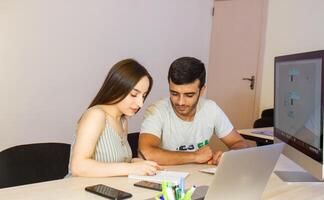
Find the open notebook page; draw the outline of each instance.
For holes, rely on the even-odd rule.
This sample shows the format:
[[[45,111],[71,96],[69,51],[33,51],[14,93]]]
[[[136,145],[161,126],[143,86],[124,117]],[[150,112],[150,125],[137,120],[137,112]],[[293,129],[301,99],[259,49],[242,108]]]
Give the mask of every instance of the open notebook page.
[[[178,185],[180,178],[185,178],[190,174],[187,172],[167,171],[159,171],[155,174],[157,175],[149,176],[131,175],[128,176],[128,178],[136,179],[141,180],[156,182],[162,182],[163,180],[167,180],[172,182]]]

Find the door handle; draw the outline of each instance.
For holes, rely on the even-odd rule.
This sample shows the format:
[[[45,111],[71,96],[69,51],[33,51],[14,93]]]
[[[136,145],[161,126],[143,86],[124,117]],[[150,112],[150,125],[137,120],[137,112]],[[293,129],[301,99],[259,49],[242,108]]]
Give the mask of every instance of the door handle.
[[[251,78],[244,78],[241,80],[246,80],[250,81],[250,89],[253,90],[254,88],[255,80],[255,76],[253,75],[252,74]]]

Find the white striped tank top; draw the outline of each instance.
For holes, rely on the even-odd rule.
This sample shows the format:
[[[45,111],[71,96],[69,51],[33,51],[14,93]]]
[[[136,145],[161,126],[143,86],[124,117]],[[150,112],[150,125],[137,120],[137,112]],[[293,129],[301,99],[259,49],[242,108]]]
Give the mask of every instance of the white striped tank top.
[[[98,140],[92,159],[93,159],[99,162],[107,163],[130,162],[132,158],[132,152],[129,144],[127,140],[127,136],[126,134],[126,138],[122,139],[118,133],[109,125],[108,120],[106,120],[105,128],[104,129]],[[75,137],[73,142],[72,144],[70,156],[69,171],[68,175],[65,177],[70,177],[71,175],[71,166],[70,168],[73,147],[75,143],[76,137]],[[125,123],[126,124],[125,118],[122,118],[122,120],[123,127]],[[124,130],[126,130],[125,128],[124,126]]]
[[[129,144],[127,140],[127,137],[123,140],[117,132],[110,126],[109,125],[108,121],[106,119],[106,123],[105,128],[98,141],[96,147],[93,157],[93,159],[100,162],[104,162],[108,163],[112,162],[116,163],[117,162],[130,162],[132,157],[132,152]],[[121,118],[123,119],[123,126],[125,123],[125,118]]]

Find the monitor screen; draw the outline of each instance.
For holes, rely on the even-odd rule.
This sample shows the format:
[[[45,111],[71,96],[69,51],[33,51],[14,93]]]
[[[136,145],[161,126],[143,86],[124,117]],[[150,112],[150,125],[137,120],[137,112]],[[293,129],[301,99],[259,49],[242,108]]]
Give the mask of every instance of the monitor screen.
[[[323,102],[322,93],[323,87],[323,65],[324,51],[318,51],[275,57],[275,75],[274,124],[274,137],[286,143],[290,146],[290,150],[284,153],[286,156],[296,162],[318,179],[322,179],[323,147],[323,112],[322,108]],[[303,156],[307,157],[306,159],[298,158]]]

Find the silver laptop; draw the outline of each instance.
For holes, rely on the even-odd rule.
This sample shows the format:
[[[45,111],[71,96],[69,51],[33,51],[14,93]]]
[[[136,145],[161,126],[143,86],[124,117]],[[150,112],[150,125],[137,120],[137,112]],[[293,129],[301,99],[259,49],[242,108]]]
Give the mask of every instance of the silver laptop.
[[[212,182],[207,190],[205,198],[196,198],[196,199],[213,200],[260,200],[271,174],[282,151],[284,144],[280,143],[278,144],[268,145],[264,146],[232,151],[225,152],[222,157],[216,171]],[[196,194],[198,197],[204,193],[204,188],[201,188],[200,195]]]

